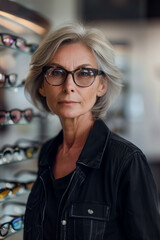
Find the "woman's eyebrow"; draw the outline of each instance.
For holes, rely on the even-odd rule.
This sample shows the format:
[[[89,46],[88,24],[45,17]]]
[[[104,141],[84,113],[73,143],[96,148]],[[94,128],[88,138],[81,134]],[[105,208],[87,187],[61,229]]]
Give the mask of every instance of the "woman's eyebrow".
[[[93,66],[91,64],[87,63],[79,65],[74,69],[82,68],[86,68],[84,67],[88,68],[86,67],[92,67],[93,69]],[[60,68],[67,69],[65,67],[57,63],[53,63],[49,64],[49,66],[62,67]]]

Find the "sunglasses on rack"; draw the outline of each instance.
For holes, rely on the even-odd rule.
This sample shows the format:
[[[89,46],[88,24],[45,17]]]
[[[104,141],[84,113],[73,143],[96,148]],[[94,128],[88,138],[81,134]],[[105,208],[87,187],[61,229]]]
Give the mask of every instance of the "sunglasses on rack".
[[[12,229],[16,231],[18,231],[22,229],[23,228],[24,216],[25,215],[20,216],[8,215],[4,215],[0,218],[8,217],[10,217],[14,218],[10,221],[8,221],[2,224],[0,224],[0,236],[3,237],[7,236],[9,232],[10,229]]]
[[[18,49],[19,50],[28,52],[33,53],[38,47],[38,45],[36,44],[27,44],[25,40],[26,39],[20,38],[22,37],[15,36],[11,34],[5,33],[0,33],[1,42],[3,46],[12,47],[14,47]]]
[[[5,185],[7,187],[4,187],[0,188],[0,200],[4,200],[5,198],[9,196],[11,197],[16,194],[20,192],[21,189],[22,191],[21,190],[21,194],[24,189],[27,190],[31,190],[33,186],[35,181],[31,180],[33,181],[20,182],[22,181],[12,181],[8,180],[0,179],[0,183]]]
[[[13,162],[16,161],[20,161],[24,159],[30,159],[34,157],[35,157],[38,152],[40,147],[36,146],[21,147],[8,145],[6,146],[4,146],[0,152],[0,165],[7,163]]]
[[[15,85],[17,81],[17,74],[13,73],[8,75],[6,74],[0,73],[0,87],[3,87],[8,84],[11,86],[15,86]]]
[[[0,188],[0,200],[4,200],[7,196],[12,196],[14,195],[20,190],[21,186],[20,184],[16,183],[12,184],[14,183],[8,183],[7,185],[6,183],[6,187],[8,184],[10,187],[7,187]]]
[[[16,146],[12,146],[9,145],[5,146],[1,149],[3,150],[0,150],[0,165],[6,163],[10,163],[12,161],[21,161],[23,158],[20,148]]]
[[[22,117],[28,122],[30,122],[31,121],[33,117],[33,113],[32,109],[27,109],[23,110],[17,109],[13,109],[9,111],[1,110],[0,111],[0,124],[4,124],[7,123],[9,117],[9,119],[14,123],[18,123],[22,118]]]
[[[25,157],[30,158],[32,158],[39,150],[42,143],[43,142],[38,141],[38,140],[22,139],[18,139],[15,143],[15,145],[21,149],[22,150],[23,150]]]

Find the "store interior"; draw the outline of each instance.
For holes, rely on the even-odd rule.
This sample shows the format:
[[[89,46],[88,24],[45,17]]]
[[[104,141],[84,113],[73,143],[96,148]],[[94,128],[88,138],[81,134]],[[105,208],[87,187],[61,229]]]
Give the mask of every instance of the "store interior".
[[[46,140],[54,136],[60,131],[61,127],[59,120],[56,116],[51,115],[47,115],[35,108],[24,93],[24,85],[25,79],[29,71],[30,62],[32,55],[44,37],[58,27],[66,23],[81,22],[101,29],[112,44],[116,54],[115,61],[122,74],[122,79],[123,87],[120,95],[110,108],[104,120],[111,130],[132,142],[140,148],[146,156],[154,176],[157,186],[158,196],[160,201],[160,4],[156,1],[137,0],[135,6],[135,2],[130,0],[121,0],[100,1],[96,0],[92,1],[64,0],[0,0],[0,191],[0,213],[0,222],[9,221],[12,219],[9,215],[19,215],[17,229],[10,229],[4,233],[2,239],[19,240],[23,240],[23,216],[28,195],[36,177],[37,165],[37,157],[42,143]],[[1,219],[3,215],[7,215],[5,219]],[[13,118],[14,114],[17,114],[17,118]]]

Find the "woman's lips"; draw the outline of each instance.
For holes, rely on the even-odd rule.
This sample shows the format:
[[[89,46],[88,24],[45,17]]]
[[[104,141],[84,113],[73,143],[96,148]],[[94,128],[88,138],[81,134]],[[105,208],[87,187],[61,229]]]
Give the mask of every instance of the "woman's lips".
[[[77,104],[79,102],[73,101],[60,101],[57,103],[67,105]]]

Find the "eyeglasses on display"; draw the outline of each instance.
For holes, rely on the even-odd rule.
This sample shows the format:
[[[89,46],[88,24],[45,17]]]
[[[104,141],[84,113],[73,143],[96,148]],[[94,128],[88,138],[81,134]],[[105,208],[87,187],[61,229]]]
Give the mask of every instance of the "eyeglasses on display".
[[[9,187],[4,187],[0,188],[0,200],[4,200],[6,197],[15,195],[20,189],[21,187],[22,186],[18,183],[9,183],[5,185],[8,186],[6,185],[11,186]],[[3,182],[5,182],[4,179]]]
[[[37,140],[23,139],[19,139],[15,142],[15,146],[19,147],[23,152],[24,156],[27,158],[31,158],[35,156],[35,154],[37,154],[39,150],[42,143],[43,142],[41,142]]]
[[[5,33],[0,33],[1,40],[1,44],[4,46],[9,47],[14,47],[24,52],[28,52],[33,53],[38,47],[38,45],[36,44],[27,44],[25,40],[26,39],[20,38],[22,37],[15,36],[11,34]]]
[[[17,83],[16,85],[17,81],[18,75],[14,73],[10,74],[5,74],[1,72],[0,73],[0,88],[9,87],[19,87],[24,86],[25,82],[25,79],[21,81],[21,83],[17,85]]]
[[[9,145],[4,145],[0,151],[0,165],[9,163],[17,161],[21,161],[26,159],[30,159],[36,156],[40,148],[40,146],[36,146],[32,145],[31,146],[21,147]]]
[[[0,73],[0,87],[3,87],[8,84],[11,86],[15,86],[15,85],[17,81],[17,74],[13,73],[8,75],[6,74]]]
[[[23,228],[24,216],[25,215],[19,216],[9,215],[5,215],[1,217],[1,219],[5,217],[10,217],[14,218],[10,221],[0,224],[0,236],[3,237],[7,236],[10,231],[10,229],[13,229],[14,231],[18,231],[22,229]]]
[[[19,161],[23,159],[23,158],[20,148],[19,148],[15,146],[5,145],[0,151],[0,165],[7,163],[10,163],[12,161]]]
[[[69,71],[65,69],[60,67],[46,66],[42,69],[47,83],[53,86],[59,86],[63,84],[66,80],[68,76],[68,74],[71,74],[74,82],[77,86],[82,87],[87,87],[91,86],[94,82],[96,78],[97,75],[101,75],[105,74],[101,71],[97,69],[91,68],[80,68],[76,69],[73,71]]]
[[[33,113],[32,109],[27,109],[23,110],[17,109],[13,109],[9,111],[1,110],[0,111],[0,124],[4,124],[8,123],[8,120],[11,120],[13,124],[14,123],[19,123],[22,118],[23,117],[27,122],[31,122],[31,121],[33,117]]]
[[[0,179],[0,184],[4,186],[4,185],[7,187],[4,187],[0,188],[0,201],[4,200],[8,197],[12,197],[16,194],[18,193],[19,194],[23,194],[25,189],[25,191],[27,190],[31,190],[33,186],[35,181],[31,180],[33,181],[20,182],[22,181],[12,181],[8,180]]]

